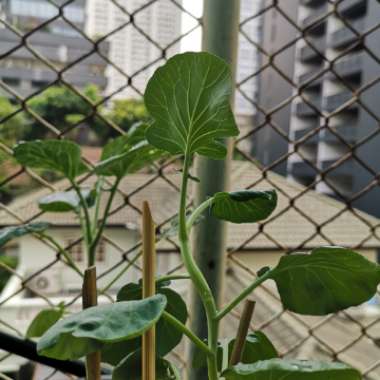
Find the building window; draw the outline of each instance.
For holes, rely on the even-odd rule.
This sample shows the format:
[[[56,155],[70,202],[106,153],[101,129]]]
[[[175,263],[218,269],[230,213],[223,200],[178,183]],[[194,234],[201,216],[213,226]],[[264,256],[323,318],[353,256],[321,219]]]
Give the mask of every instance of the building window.
[[[100,262],[104,262],[105,260],[105,240],[103,239],[102,238],[99,242],[97,249],[96,258],[97,261]]]
[[[67,245],[69,248],[68,250],[72,257],[74,261],[81,262],[83,261],[83,256],[82,243],[80,242],[74,245],[72,245],[75,241],[77,239],[68,239],[67,244]]]

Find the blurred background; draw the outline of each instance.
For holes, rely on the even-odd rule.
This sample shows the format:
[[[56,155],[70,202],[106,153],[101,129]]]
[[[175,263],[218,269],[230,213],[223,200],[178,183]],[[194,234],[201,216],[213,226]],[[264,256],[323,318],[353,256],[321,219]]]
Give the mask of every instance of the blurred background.
[[[235,188],[276,188],[279,193],[279,209],[269,220],[258,226],[230,227],[227,238],[228,259],[223,297],[228,300],[254,277],[261,266],[276,263],[282,254],[329,244],[354,247],[373,261],[379,260],[380,174],[380,64],[380,2],[375,0],[241,0],[234,107],[240,135],[235,142],[230,183]],[[22,140],[65,138],[81,144],[83,158],[90,166],[99,160],[102,147],[108,140],[126,132],[134,123],[149,120],[142,98],[146,84],[155,69],[176,53],[202,50],[203,26],[203,0],[0,0],[0,226],[7,227],[24,222],[48,219],[53,225],[50,232],[68,248],[80,265],[84,265],[80,230],[73,215],[42,215],[35,203],[43,195],[68,185],[50,172],[28,170],[19,166],[12,157],[12,146]],[[378,297],[360,309],[322,318],[301,318],[281,309],[275,289],[270,286],[261,289],[259,305],[253,328],[263,327],[277,344],[282,355],[339,359],[360,368],[365,379],[380,379],[380,311]],[[142,199],[151,200],[160,238],[158,267],[161,273],[182,271],[176,241],[161,235],[175,217],[179,183],[178,164],[175,160],[161,163],[125,179],[117,198],[107,232],[98,252],[99,282],[110,280],[118,267],[131,261],[141,245],[139,229]],[[22,337],[32,318],[45,307],[63,302],[74,310],[79,307],[80,279],[61,259],[54,248],[33,236],[0,247],[0,328]],[[27,380],[32,372],[36,379],[67,379],[65,375],[43,366],[34,366],[20,356],[1,350],[0,374]],[[183,344],[175,357],[179,366],[186,369]],[[140,278],[138,259],[128,277],[128,281]],[[238,311],[226,324],[231,329],[237,325]],[[109,289],[112,297],[125,279]],[[84,183],[94,183],[92,178],[84,178]],[[179,289],[186,294],[186,284]]]

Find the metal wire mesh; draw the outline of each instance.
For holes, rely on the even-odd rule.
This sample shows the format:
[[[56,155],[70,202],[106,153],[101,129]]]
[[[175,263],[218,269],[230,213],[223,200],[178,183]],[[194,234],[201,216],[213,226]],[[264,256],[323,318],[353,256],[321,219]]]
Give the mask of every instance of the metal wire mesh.
[[[335,244],[351,246],[374,259],[380,246],[378,220],[366,212],[377,214],[375,202],[378,191],[380,167],[376,159],[376,145],[379,138],[379,112],[375,102],[379,81],[379,24],[380,6],[376,0],[358,1],[315,1],[242,1],[239,46],[236,111],[241,133],[236,141],[232,175],[234,186],[276,188],[280,197],[280,206],[274,215],[258,226],[236,230],[231,226],[228,241],[228,264],[226,301],[255,277],[258,264],[277,260],[281,255],[323,244]],[[39,72],[26,91],[19,79],[0,76],[0,89],[13,105],[0,121],[2,127],[22,117],[44,137],[67,138],[87,143],[93,135],[94,125],[100,124],[105,137],[92,140],[93,148],[83,148],[84,159],[89,166],[93,166],[99,146],[109,137],[125,133],[125,129],[106,113],[114,99],[141,98],[147,79],[158,65],[180,50],[181,42],[193,38],[202,27],[202,19],[190,12],[185,3],[178,0],[142,0],[130,2],[118,0],[94,0],[86,12],[93,12],[92,24],[74,16],[75,6],[84,7],[83,1],[37,0],[33,7],[22,1],[2,2],[1,33],[11,35],[0,51],[0,70],[24,67]],[[292,356],[336,359],[358,367],[366,379],[378,379],[380,375],[379,344],[380,317],[378,311],[371,314],[362,308],[320,318],[304,318],[283,310],[275,290],[269,285],[261,288],[257,295],[259,305],[254,320],[254,328],[262,328],[274,339],[282,356]],[[158,226],[161,273],[182,272],[176,241],[162,234],[175,216],[179,177],[175,160],[169,160],[122,183],[111,213],[112,228],[106,230],[103,243],[114,251],[112,265],[99,265],[99,281],[110,278],[128,265],[126,278],[134,280],[138,277],[140,240],[135,228],[139,225],[142,199],[150,199]],[[1,268],[12,275],[15,287],[0,299],[0,325],[23,337],[26,325],[37,312],[62,300],[73,310],[79,308],[80,289],[59,287],[53,295],[40,283],[67,269],[63,259],[49,241],[43,241],[51,253],[33,268],[14,268],[2,263]],[[13,139],[1,136],[1,188],[8,190],[2,196],[1,225],[44,220],[49,216],[30,206],[42,194],[69,186],[65,182],[19,166],[12,160],[12,143],[24,135],[16,133]],[[81,102],[86,106],[84,114],[59,125],[44,117],[32,102],[54,86],[64,88],[75,102]],[[82,238],[70,219],[59,223],[68,248],[80,260]],[[41,34],[58,33],[65,32],[47,47],[41,45]],[[225,324],[224,335],[237,324],[240,311],[235,311]],[[85,89],[85,83],[97,83],[102,94],[94,98]],[[182,347],[175,354],[182,369],[187,366]],[[127,241],[112,231],[125,231],[125,222],[132,237]],[[6,6],[12,3],[20,17],[9,17]],[[0,362],[6,368],[13,355],[3,352]],[[70,53],[66,38],[78,41],[75,53]],[[59,378],[55,372],[40,374],[41,378]],[[126,57],[139,49],[143,52],[127,61]],[[112,292],[104,292],[103,297],[112,300]],[[94,179],[85,177],[80,182],[91,183]],[[29,304],[20,304],[26,293]],[[158,23],[168,24],[167,29],[157,27]],[[51,52],[58,44],[62,45],[55,54]],[[186,27],[178,21],[185,16]],[[358,181],[351,177],[360,172]]]

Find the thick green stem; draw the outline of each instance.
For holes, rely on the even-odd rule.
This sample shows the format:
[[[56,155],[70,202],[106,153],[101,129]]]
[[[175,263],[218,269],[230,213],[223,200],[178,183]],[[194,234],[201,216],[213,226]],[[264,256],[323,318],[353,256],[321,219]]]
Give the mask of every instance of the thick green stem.
[[[265,281],[270,278],[271,274],[271,270],[268,270],[267,272],[258,278],[250,285],[241,292],[238,296],[219,312],[216,317],[218,321],[219,320],[220,320],[230,312],[241,302],[256,288],[260,285]]]
[[[201,350],[206,354],[211,355],[212,357],[213,353],[207,345],[201,340],[190,330],[180,321],[168,312],[164,311],[163,316],[164,319],[171,324],[175,328],[181,332],[185,335]]]
[[[188,233],[189,233],[192,227],[196,222],[198,219],[207,208],[211,207],[212,204],[214,200],[213,196],[199,205],[193,212],[188,219],[187,223],[187,227]]]
[[[184,264],[201,299],[206,312],[208,329],[208,347],[213,354],[208,356],[207,360],[208,366],[208,374],[209,380],[218,380],[217,360],[216,360],[218,332],[218,322],[216,318],[217,312],[216,304],[209,286],[205,278],[196,263],[191,253],[189,243],[188,231],[186,217],[186,202],[188,179],[188,174],[190,162],[190,158],[188,154],[185,155],[181,191],[179,218],[179,237],[181,254]]]

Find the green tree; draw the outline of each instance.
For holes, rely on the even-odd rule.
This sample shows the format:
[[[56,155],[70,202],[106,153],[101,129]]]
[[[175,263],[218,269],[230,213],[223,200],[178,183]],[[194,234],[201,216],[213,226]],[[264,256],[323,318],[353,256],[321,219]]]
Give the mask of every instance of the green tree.
[[[8,99],[4,97],[0,97],[0,141],[8,145],[11,145],[18,140],[23,137],[27,129],[25,118],[23,112],[15,113],[18,109],[18,107],[12,104]]]
[[[138,122],[144,122],[148,120],[148,113],[142,100],[138,99],[118,99],[113,101],[109,111],[102,113],[106,119],[115,124],[123,130],[128,131],[132,125]],[[119,132],[111,126],[105,124],[99,117],[94,124],[94,129],[103,144],[110,138],[113,138],[119,136]]]
[[[85,121],[87,126],[92,126],[97,116],[92,116],[93,112],[93,108],[90,103],[70,89],[65,86],[51,86],[39,95],[30,99],[27,104],[31,110],[35,112],[41,117],[56,128],[63,131],[75,125],[82,120],[88,117]],[[53,133],[45,125],[32,116],[29,117],[31,127],[29,132],[26,136],[26,139],[40,139],[53,136]],[[101,96],[97,87],[93,85],[89,85],[83,90],[83,94],[91,101],[95,103],[101,101]],[[73,138],[78,139],[77,127],[75,130],[70,132]],[[97,107],[97,112],[101,112],[101,107]]]

